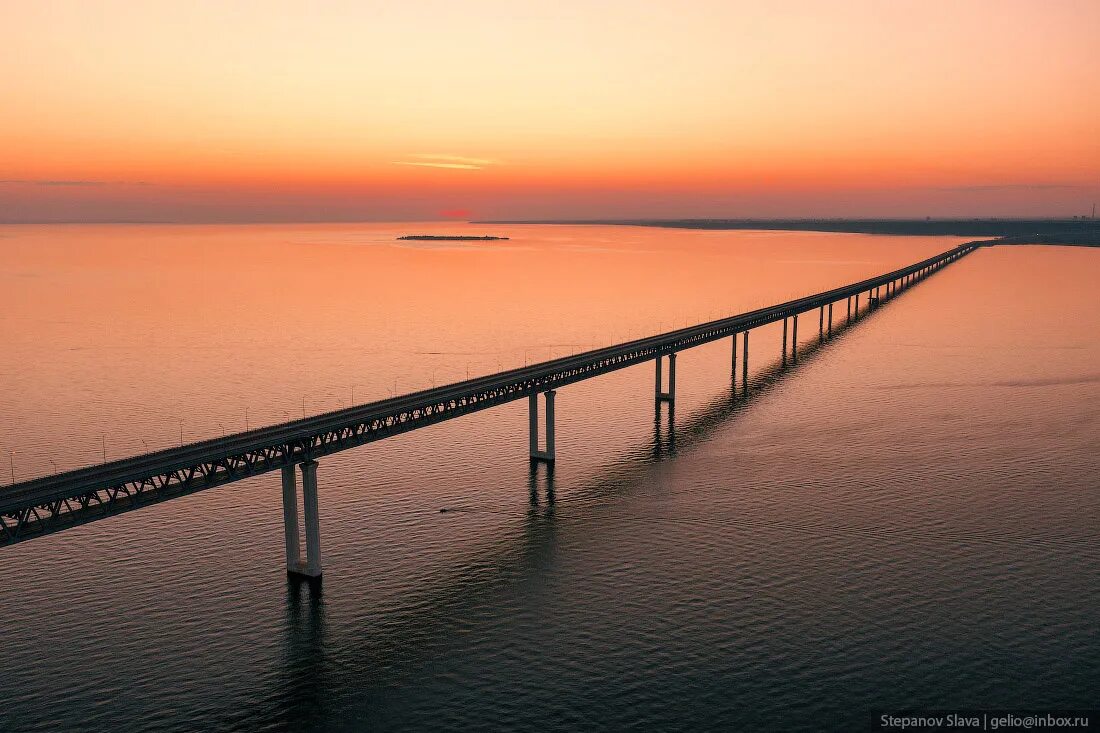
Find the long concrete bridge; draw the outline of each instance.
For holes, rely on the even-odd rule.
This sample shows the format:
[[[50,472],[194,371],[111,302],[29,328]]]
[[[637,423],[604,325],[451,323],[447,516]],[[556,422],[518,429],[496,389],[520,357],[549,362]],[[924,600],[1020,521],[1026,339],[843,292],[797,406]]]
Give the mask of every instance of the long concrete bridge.
[[[783,321],[781,362],[797,361],[799,316],[816,311],[819,338],[832,336],[834,306],[843,307],[845,323],[854,322],[865,312],[987,243],[973,241],[893,272],[817,294],[706,323],[469,380],[276,425],[21,482],[0,491],[0,545],[8,545],[259,474],[281,470],[287,570],[293,574],[319,578],[322,570],[318,513],[318,458],[525,397],[529,400],[529,459],[551,463],[556,460],[554,399],[557,388],[647,361],[655,362],[655,405],[676,400],[676,353],[724,338],[731,338],[731,373],[735,395],[739,369],[743,391],[748,389],[749,336],[752,329]],[[299,547],[298,480],[300,471],[306,552]],[[540,394],[545,408],[540,422]]]

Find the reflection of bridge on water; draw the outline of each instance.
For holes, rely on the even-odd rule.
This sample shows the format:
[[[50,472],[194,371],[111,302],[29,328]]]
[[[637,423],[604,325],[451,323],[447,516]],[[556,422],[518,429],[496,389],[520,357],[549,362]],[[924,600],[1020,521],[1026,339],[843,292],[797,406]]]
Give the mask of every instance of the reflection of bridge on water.
[[[820,340],[830,338],[834,325],[834,305],[845,303],[844,324],[857,320],[865,311],[983,245],[973,241],[910,266],[874,278],[766,308],[596,350],[329,413],[18,483],[0,492],[0,544],[11,544],[147,505],[278,469],[282,471],[287,570],[294,574],[316,577],[322,574],[317,492],[317,458],[525,397],[529,400],[530,460],[552,465],[556,458],[554,399],[557,388],[650,360],[655,362],[655,401],[659,414],[661,403],[675,404],[677,352],[730,336],[734,395],[740,366],[742,395],[748,392],[749,331],[782,320],[781,367],[798,360],[798,316],[817,310]],[[304,561],[299,547],[297,466],[301,475],[305,545]],[[539,394],[544,405],[541,432]]]

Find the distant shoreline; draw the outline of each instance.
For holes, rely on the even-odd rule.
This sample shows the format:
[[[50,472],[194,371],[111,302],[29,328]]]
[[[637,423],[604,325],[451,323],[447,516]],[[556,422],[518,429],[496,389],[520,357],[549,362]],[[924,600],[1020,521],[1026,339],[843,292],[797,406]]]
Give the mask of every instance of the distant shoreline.
[[[769,230],[875,234],[879,235],[974,236],[1002,237],[1001,244],[1047,243],[1100,246],[1100,219],[675,219],[665,220],[602,219],[598,220],[496,220],[470,222],[478,224],[509,225],[535,224],[584,225],[611,225],[713,230]]]
[[[503,236],[481,235],[406,235],[397,237],[397,240],[426,241],[498,241],[507,240],[510,238]]]

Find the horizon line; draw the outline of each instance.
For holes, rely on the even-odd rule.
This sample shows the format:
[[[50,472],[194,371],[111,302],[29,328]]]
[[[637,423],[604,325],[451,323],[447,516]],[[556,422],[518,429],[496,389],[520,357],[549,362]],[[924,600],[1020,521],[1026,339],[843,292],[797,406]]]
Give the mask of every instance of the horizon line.
[[[399,219],[377,218],[227,219],[64,219],[0,219],[0,226],[61,225],[171,225],[186,226],[236,225],[345,224],[424,223],[485,224],[517,225],[530,224],[605,224],[651,222],[825,222],[924,222],[928,221],[949,222],[974,221],[1100,221],[1085,215],[1050,215],[1025,216],[956,215],[946,216],[809,216],[799,215],[758,217],[754,216],[628,217],[583,217],[508,219],[472,219],[416,218]]]

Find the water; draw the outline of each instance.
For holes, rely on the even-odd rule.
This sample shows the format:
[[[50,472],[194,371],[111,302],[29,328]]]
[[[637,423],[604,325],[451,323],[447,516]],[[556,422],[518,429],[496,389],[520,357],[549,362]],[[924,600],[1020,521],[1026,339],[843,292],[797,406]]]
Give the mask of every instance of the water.
[[[651,366],[630,368],[558,391],[558,467],[531,474],[526,459],[526,405],[515,403],[323,459],[319,469],[325,576],[321,592],[285,579],[278,477],[270,474],[0,550],[0,722],[5,730],[377,729],[846,729],[865,726],[870,713],[912,708],[1091,707],[1100,688],[1100,494],[1100,313],[1093,288],[1100,271],[1096,250],[1003,246],[969,255],[818,348],[816,316],[801,318],[799,366],[778,374],[779,326],[752,332],[750,399],[730,402],[728,340],[680,355],[676,415],[654,421]],[[253,227],[0,227],[0,450],[19,479],[180,442],[288,419],[360,401],[459,379],[741,311],[870,276],[950,248],[962,239],[588,227],[504,227],[393,224]],[[396,243],[398,233],[500,233],[513,239],[494,243]]]

